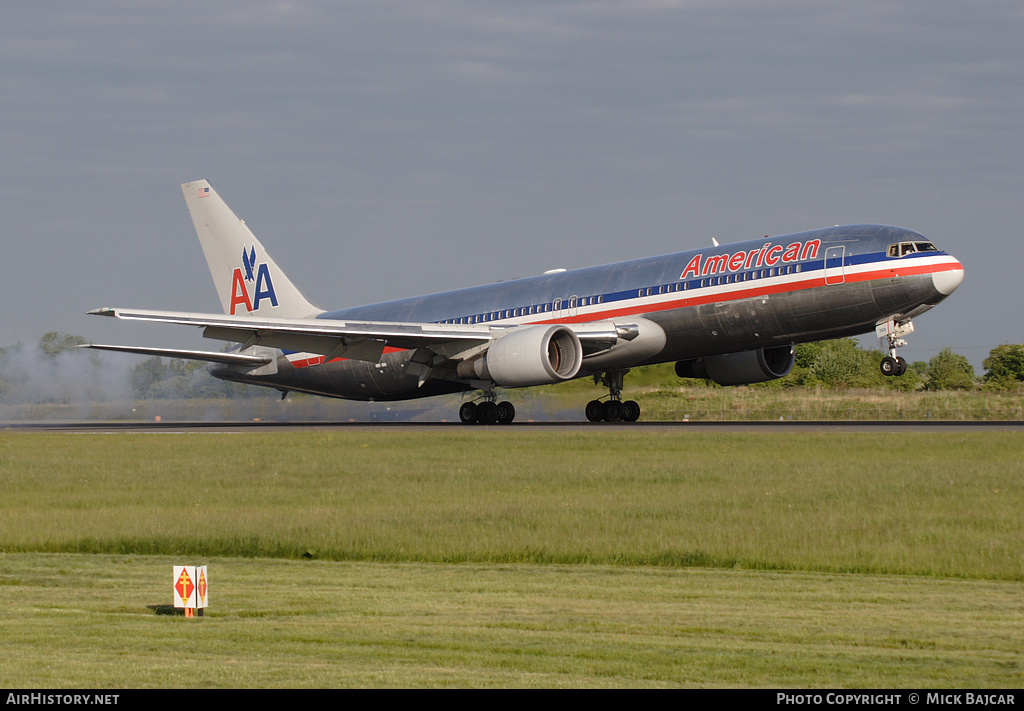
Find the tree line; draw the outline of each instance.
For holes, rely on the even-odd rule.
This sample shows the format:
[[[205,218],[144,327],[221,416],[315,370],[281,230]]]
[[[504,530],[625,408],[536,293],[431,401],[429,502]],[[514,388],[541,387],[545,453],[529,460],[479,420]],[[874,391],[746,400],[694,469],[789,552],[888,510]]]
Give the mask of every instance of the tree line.
[[[983,363],[986,372],[978,377],[967,358],[946,347],[928,361],[910,362],[904,376],[890,377],[883,376],[878,366],[884,354],[878,350],[861,348],[854,338],[846,338],[797,345],[794,371],[776,383],[781,386],[812,386],[897,389],[904,391],[931,390],[1014,390],[1024,387],[1024,344],[1006,344],[992,349]]]

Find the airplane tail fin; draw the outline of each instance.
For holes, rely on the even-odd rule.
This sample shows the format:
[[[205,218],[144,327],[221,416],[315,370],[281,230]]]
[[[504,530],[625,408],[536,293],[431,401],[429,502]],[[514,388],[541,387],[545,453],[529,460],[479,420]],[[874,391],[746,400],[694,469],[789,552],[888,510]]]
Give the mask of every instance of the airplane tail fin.
[[[307,300],[280,269],[246,225],[238,218],[205,180],[182,184],[183,193],[225,313],[231,315],[254,315],[285,318],[309,318],[323,312]]]

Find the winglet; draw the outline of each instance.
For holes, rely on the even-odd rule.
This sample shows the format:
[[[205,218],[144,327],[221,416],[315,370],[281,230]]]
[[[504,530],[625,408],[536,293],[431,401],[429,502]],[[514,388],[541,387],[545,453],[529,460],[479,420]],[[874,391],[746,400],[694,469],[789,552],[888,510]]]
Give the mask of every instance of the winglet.
[[[182,184],[182,190],[225,313],[231,315],[249,314],[282,318],[309,318],[323,312],[307,300],[285,275],[245,224],[238,218],[205,179]]]

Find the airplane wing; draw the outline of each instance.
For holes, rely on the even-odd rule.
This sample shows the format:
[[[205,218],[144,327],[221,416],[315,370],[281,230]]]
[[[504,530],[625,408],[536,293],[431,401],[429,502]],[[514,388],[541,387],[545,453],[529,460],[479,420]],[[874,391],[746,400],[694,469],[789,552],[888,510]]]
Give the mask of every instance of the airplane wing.
[[[346,321],[322,319],[287,319],[164,311],[143,311],[115,308],[100,308],[87,313],[121,319],[190,325],[203,328],[203,337],[243,343],[243,349],[257,345],[299,352],[318,353],[330,359],[343,358],[377,362],[386,346],[409,349],[427,346],[438,353],[450,357],[463,350],[488,343],[495,337],[486,325],[464,325],[388,322]]]
[[[100,308],[87,313],[121,319],[190,325],[203,328],[204,337],[241,343],[243,351],[255,345],[323,355],[327,360],[341,358],[377,362],[386,347],[405,349],[427,348],[442,359],[460,360],[479,353],[511,329],[529,327],[524,325],[408,323],[404,322],[348,321],[310,318],[302,319],[285,319],[249,316],[163,311],[145,311],[117,308]],[[618,325],[608,321],[570,325],[583,345],[585,354],[600,352],[609,348],[620,339],[631,340],[635,333],[635,325]],[[246,365],[265,365],[264,356],[93,345],[97,348]]]

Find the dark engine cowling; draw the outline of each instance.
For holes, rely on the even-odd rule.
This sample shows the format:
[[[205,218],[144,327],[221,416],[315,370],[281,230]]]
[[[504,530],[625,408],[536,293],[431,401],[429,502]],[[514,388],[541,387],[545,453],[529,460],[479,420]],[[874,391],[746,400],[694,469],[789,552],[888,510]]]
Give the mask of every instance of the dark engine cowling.
[[[790,345],[707,357],[676,363],[675,370],[678,377],[710,379],[721,385],[737,385],[764,382],[784,377],[792,370],[795,362],[795,348]]]
[[[490,380],[500,387],[521,387],[557,383],[577,376],[582,363],[582,347],[578,337],[571,329],[563,326],[532,326],[517,328],[495,340],[481,357],[460,363],[457,371],[460,378]]]

